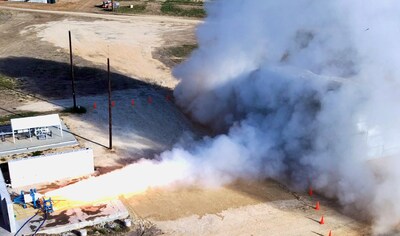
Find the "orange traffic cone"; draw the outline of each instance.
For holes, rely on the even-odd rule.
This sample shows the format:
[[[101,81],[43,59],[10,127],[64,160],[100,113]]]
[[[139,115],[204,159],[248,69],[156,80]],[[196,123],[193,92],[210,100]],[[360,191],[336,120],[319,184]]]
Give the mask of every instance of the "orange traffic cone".
[[[332,233],[330,229],[329,234],[328,236],[332,236]]]
[[[95,110],[97,107],[97,106],[96,102],[94,102],[93,107]]]
[[[313,194],[313,192],[312,187],[309,187],[309,196],[312,196]]]
[[[315,210],[319,210],[320,208],[320,204],[318,200],[315,207]]]
[[[319,223],[322,225],[323,223],[324,225],[324,216],[322,216]]]

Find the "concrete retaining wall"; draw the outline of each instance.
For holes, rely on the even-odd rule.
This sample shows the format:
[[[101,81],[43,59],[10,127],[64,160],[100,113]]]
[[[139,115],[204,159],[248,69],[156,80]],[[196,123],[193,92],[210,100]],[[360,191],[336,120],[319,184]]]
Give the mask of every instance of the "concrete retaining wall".
[[[12,187],[15,188],[39,183],[50,182],[62,179],[77,177],[92,174],[94,170],[93,150],[88,148],[82,149],[73,151],[40,156],[23,159],[13,160],[8,162],[10,178]]]

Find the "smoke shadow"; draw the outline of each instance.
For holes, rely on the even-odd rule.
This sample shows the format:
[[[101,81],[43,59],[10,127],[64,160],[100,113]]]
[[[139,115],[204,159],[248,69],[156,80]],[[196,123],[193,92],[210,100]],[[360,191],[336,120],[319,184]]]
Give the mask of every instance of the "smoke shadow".
[[[28,57],[9,57],[0,59],[0,74],[16,79],[19,85],[17,91],[36,98],[40,98],[49,101],[49,99],[58,99],[72,97],[72,90],[70,72],[70,64],[62,62]],[[76,96],[97,95],[106,93],[108,88],[106,66],[102,69],[85,66],[74,66]],[[157,90],[166,91],[170,91],[170,89],[138,80],[112,71],[110,73],[112,84],[112,91],[144,87],[150,87]]]
[[[172,97],[165,98],[172,95],[171,89],[123,75],[112,69],[110,73],[112,88],[112,99],[117,103],[113,110],[113,136],[121,135],[121,139],[127,139],[131,137],[117,130],[124,130],[125,123],[130,122],[130,119],[121,118],[119,114],[129,113],[129,116],[142,117],[142,124],[135,124],[135,134],[147,142],[160,143],[166,142],[165,134],[161,134],[153,131],[165,129],[172,133],[175,127],[183,128],[169,125],[173,122],[177,123],[176,119],[171,121],[170,117],[180,116],[189,127],[191,123],[186,117],[175,105]],[[43,101],[65,108],[72,107],[72,84],[70,76],[70,65],[67,63],[49,60],[27,57],[9,57],[0,59],[0,75],[6,76],[17,82],[15,87],[7,87],[7,84],[0,83],[0,87]],[[75,90],[78,105],[86,104],[87,113],[95,113],[91,115],[81,115],[82,119],[89,124],[93,124],[94,128],[99,130],[103,139],[108,137],[108,123],[108,117],[106,110],[102,110],[102,114],[94,114],[100,109],[107,109],[108,104],[99,104],[98,110],[93,110],[85,99],[89,96],[99,97],[105,102],[108,91],[108,76],[105,65],[103,69],[92,66],[75,66]],[[104,148],[108,148],[108,143],[96,138],[89,137],[83,134],[72,131],[71,133],[79,138]],[[156,151],[148,150],[144,147],[139,150],[144,155],[139,155],[134,161],[151,153],[151,157],[164,150],[165,146],[161,145]],[[118,91],[132,90],[134,93],[128,94],[129,98],[118,96]],[[129,144],[128,147],[116,147],[117,150],[128,153],[130,149]],[[171,136],[168,145],[173,145],[178,138],[171,135],[166,136]],[[6,105],[2,110],[14,115],[18,112],[9,110]],[[167,116],[152,119],[161,111]],[[153,104],[149,104],[147,100],[149,96],[153,97]],[[52,101],[63,99],[67,102],[61,103]],[[134,97],[136,106],[131,106],[131,101]],[[122,160],[120,165],[127,165],[126,160]],[[91,64],[79,62],[79,64]],[[170,111],[174,113],[169,116]]]

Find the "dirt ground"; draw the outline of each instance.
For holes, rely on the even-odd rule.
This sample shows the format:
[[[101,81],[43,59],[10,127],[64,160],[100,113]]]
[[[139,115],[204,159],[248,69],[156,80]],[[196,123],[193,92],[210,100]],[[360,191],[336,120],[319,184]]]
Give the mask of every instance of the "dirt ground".
[[[69,114],[61,117],[82,145],[94,149],[96,167],[99,172],[105,173],[135,162],[141,158],[152,158],[157,154],[170,148],[189,133],[199,137],[207,131],[193,124],[174,104],[170,93],[178,81],[171,76],[171,68],[158,59],[160,49],[181,44],[195,44],[194,30],[199,21],[186,19],[156,16],[112,16],[88,13],[63,13],[29,12],[2,9],[0,13],[0,60],[0,74],[13,78],[19,83],[16,90],[0,94],[0,108],[4,114],[32,111],[55,111],[71,106],[67,30],[72,31],[78,104],[87,108],[87,113],[80,115]],[[244,181],[213,189],[204,189],[194,186],[169,189],[152,189],[140,195],[126,195],[122,198],[133,216],[153,222],[165,235],[327,235],[330,229],[334,235],[370,235],[369,226],[341,213],[335,202],[314,195],[311,199],[306,193],[295,193],[272,180],[256,182]],[[113,151],[108,150],[108,130],[105,58],[110,57],[112,66],[113,100],[115,104],[113,110]],[[80,0],[72,0],[67,5],[31,7],[47,10],[85,11],[84,5],[89,6],[95,2],[89,1],[82,5]],[[321,210],[312,209],[316,201],[321,201]],[[21,6],[16,3],[1,3],[0,6]],[[324,214],[325,224],[320,226],[319,221]],[[82,9],[72,7],[76,2]],[[155,234],[161,231],[151,231]],[[137,231],[130,234],[137,235]]]
[[[109,58],[114,69],[130,77],[138,77],[142,80],[158,84],[165,87],[174,88],[177,82],[176,79],[172,78],[171,71],[164,64],[157,60],[153,59],[152,54],[156,48],[161,47],[164,42],[162,32],[170,34],[180,35],[174,39],[180,41],[185,41],[194,40],[193,35],[187,31],[193,29],[193,22],[187,23],[156,22],[133,19],[134,20],[124,22],[112,20],[102,21],[97,20],[93,22],[68,20],[49,22],[44,25],[37,25],[30,28],[27,31],[39,32],[38,37],[54,45],[59,48],[68,49],[68,37],[61,38],[60,35],[65,34],[65,25],[70,30],[73,36],[72,39],[74,44],[73,48],[75,53],[84,59],[95,63],[101,65]]]

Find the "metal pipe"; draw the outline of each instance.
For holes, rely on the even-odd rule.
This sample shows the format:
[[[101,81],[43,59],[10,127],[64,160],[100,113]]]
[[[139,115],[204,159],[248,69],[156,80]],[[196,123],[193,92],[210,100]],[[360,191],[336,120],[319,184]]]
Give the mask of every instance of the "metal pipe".
[[[108,57],[107,59],[107,66],[108,84],[108,99],[109,117],[109,148],[111,151],[112,147],[112,112],[111,95],[111,86],[110,69],[110,62]]]
[[[72,88],[73,102],[73,109],[76,110],[76,104],[75,87],[75,83],[74,72],[73,61],[72,48],[71,31],[67,31],[69,32],[69,38],[70,56],[70,72],[72,84]]]

